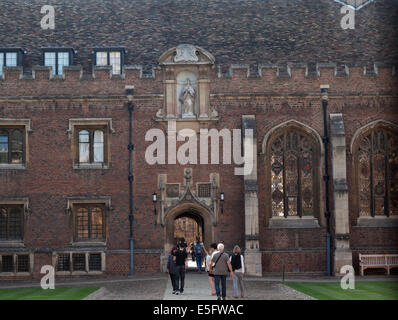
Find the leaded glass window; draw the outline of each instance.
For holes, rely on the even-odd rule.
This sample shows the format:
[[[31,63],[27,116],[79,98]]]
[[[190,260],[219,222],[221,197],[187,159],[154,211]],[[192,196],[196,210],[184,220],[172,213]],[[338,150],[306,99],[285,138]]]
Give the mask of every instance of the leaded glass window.
[[[47,66],[51,66],[52,68],[52,74],[55,75],[62,75],[63,73],[63,67],[71,65],[72,55],[70,51],[64,51],[57,49],[59,50],[51,51],[45,51],[44,54],[44,65]]]
[[[207,183],[200,183],[202,184],[198,184],[198,197],[201,198],[210,198],[211,196],[211,184]]]
[[[76,207],[76,237],[78,240],[87,239],[105,239],[104,225],[104,209],[102,206],[94,205],[84,205]]]
[[[94,147],[93,151],[94,155],[94,162],[104,163],[104,135],[103,131],[99,130],[95,130],[97,131],[94,131]]]
[[[360,141],[357,154],[358,174],[359,204],[359,212],[360,216],[393,215],[398,215],[398,134],[391,131],[378,128],[363,136]]]
[[[7,52],[5,57],[6,57],[5,65],[8,66],[17,66],[17,58],[18,54],[15,52]]]
[[[106,50],[104,51],[96,51],[95,55],[96,63],[97,66],[112,66],[112,73],[115,74],[121,74],[122,68],[122,59],[123,51],[118,50],[114,51],[110,50]]]
[[[104,154],[105,146],[105,137],[104,130],[100,129],[85,129],[78,131],[78,164],[100,163],[105,164],[105,152]]]
[[[121,72],[121,56],[120,52],[110,52],[109,55],[110,55],[109,60],[110,58],[110,64],[112,67],[113,74],[120,74]]]
[[[73,271],[86,271],[86,254],[84,253],[73,253],[72,255],[73,267]]]
[[[96,55],[96,62],[98,66],[104,66],[108,65],[108,57],[107,52],[97,52]]]
[[[287,217],[288,216],[314,216],[314,197],[315,181],[314,177],[315,173],[314,166],[315,152],[315,143],[312,138],[297,131],[293,130],[289,130],[277,136],[271,141],[270,148],[271,188],[271,208],[273,216]]]
[[[17,255],[17,272],[30,272],[30,262],[29,255]]]
[[[6,66],[13,67],[18,66],[18,52],[0,52],[0,75],[2,75],[3,71],[3,67]]]
[[[83,130],[79,132],[79,162],[82,163],[89,163],[90,161],[90,135],[89,131],[85,130]]]
[[[55,51],[57,52],[44,52],[44,65],[50,67],[52,67],[52,71],[53,75],[62,75],[64,68],[65,67],[70,65],[70,56],[69,52]]]
[[[102,269],[102,264],[101,253],[90,253],[89,256],[89,271],[101,271]]]
[[[13,205],[15,206],[0,206],[0,240],[22,240],[23,230],[23,206]]]
[[[4,128],[0,130],[0,164],[22,164],[24,161],[24,130],[19,128]]]
[[[57,258],[57,271],[70,271],[70,264],[71,266],[70,259],[70,254],[68,253],[64,254],[59,254]]]

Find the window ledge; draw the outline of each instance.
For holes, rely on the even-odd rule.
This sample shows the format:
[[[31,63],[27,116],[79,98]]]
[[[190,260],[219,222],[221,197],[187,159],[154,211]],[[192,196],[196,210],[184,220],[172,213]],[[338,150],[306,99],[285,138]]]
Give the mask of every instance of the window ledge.
[[[74,247],[86,247],[84,248],[91,247],[104,247],[106,246],[106,242],[102,241],[77,241],[70,244]]]
[[[102,275],[103,273],[103,271],[72,271],[74,272],[68,271],[56,271],[56,275],[61,276],[67,276],[82,275],[80,276],[89,275]]]
[[[394,228],[398,227],[398,216],[389,216],[391,217],[383,216],[377,216],[373,217],[369,216],[362,216],[358,218],[357,223],[357,227],[375,227],[373,228],[382,227],[387,227]]]
[[[0,277],[8,277],[12,276],[15,277],[25,277],[33,275],[29,272],[16,272],[18,273],[10,272],[0,272]]]
[[[26,170],[26,166],[25,165],[11,164],[0,164],[0,170]]]
[[[18,248],[25,247],[24,243],[21,241],[13,241],[1,240],[0,243],[0,248]]]
[[[311,217],[306,217],[308,216],[302,217],[303,218],[292,216],[288,216],[290,217],[272,217],[270,220],[269,224],[269,228],[275,228],[273,229],[284,228],[320,228],[320,226],[317,218]]]
[[[73,169],[80,170],[107,170],[109,169],[108,165],[96,164],[79,164],[81,165],[74,164],[73,167]]]

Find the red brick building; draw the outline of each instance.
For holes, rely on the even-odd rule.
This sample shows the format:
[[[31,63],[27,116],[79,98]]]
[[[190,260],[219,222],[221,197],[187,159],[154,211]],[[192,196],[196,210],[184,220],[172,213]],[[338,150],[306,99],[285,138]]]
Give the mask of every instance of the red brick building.
[[[328,163],[332,271],[337,272],[343,265],[352,264],[358,272],[358,253],[398,253],[398,171],[397,50],[398,10],[395,0],[371,2],[355,12],[355,29],[341,29],[341,4],[331,0],[230,2],[218,1],[51,1],[55,9],[55,29],[42,29],[40,8],[48,3],[37,0],[27,2],[18,0],[0,2],[0,277],[39,277],[42,265],[53,265],[60,276],[93,274],[110,275],[128,275],[130,266],[129,207],[129,151],[132,155],[134,267],[136,273],[163,271],[165,258],[174,242],[176,218],[187,217],[195,219],[205,243],[223,242],[228,252],[237,244],[244,249],[248,273],[256,275],[282,272],[283,264],[287,272],[324,274],[327,269],[325,163],[325,157]],[[222,130],[227,137],[220,139],[219,163],[204,164],[199,159],[206,149],[198,145],[196,162],[170,164],[170,154],[166,153],[166,163],[149,164],[145,157],[154,139],[146,136],[153,129],[163,132],[168,150],[170,139],[184,128],[202,137],[210,129]],[[244,154],[253,157],[254,169],[247,175],[236,175],[236,151],[228,165],[227,145],[229,133],[242,147]],[[133,150],[129,150],[129,106],[126,89],[133,86],[134,90],[130,102],[134,107],[132,125]],[[325,152],[322,100],[327,101],[328,152]],[[232,135],[233,129],[252,129],[253,136],[243,134],[240,140]],[[184,156],[183,141],[177,141],[177,148]],[[157,203],[152,202],[152,193],[157,193]]]

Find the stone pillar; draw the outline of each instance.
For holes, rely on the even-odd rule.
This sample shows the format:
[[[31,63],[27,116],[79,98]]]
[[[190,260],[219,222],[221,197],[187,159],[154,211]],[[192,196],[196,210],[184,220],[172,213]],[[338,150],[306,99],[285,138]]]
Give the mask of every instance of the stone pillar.
[[[330,114],[331,143],[332,151],[333,183],[334,185],[334,195],[333,199],[334,203],[335,235],[334,269],[334,274],[336,275],[340,274],[341,267],[345,265],[352,265],[352,252],[350,248],[349,219],[348,196],[346,165],[346,149],[345,134],[343,118],[341,113]]]
[[[242,130],[243,144],[245,147],[245,142],[250,141],[248,136],[246,136],[245,131],[247,129],[253,129],[253,142],[252,150],[253,168],[250,174],[244,176],[244,188],[245,210],[245,259],[246,273],[249,275],[258,276],[262,276],[262,256],[259,247],[259,229],[258,206],[258,194],[257,171],[257,141],[256,136],[255,115],[244,115],[242,118]],[[244,152],[245,156],[248,151],[244,146]]]
[[[199,113],[199,118],[208,118],[209,116],[209,90],[210,80],[206,79],[200,79],[199,81],[198,79],[199,95],[199,110],[198,115]]]
[[[166,99],[166,106],[165,110],[167,117],[171,118],[178,117],[179,112],[178,112],[177,108],[176,93],[176,81],[174,80],[165,80],[164,83],[165,87]]]

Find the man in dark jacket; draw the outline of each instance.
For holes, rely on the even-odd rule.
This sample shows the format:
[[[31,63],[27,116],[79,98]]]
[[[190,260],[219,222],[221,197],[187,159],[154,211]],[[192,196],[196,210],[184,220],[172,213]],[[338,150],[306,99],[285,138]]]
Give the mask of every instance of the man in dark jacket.
[[[175,254],[174,258],[175,264],[176,262],[177,276],[177,277],[176,283],[177,289],[177,291],[180,284],[179,293],[183,295],[184,287],[184,281],[185,277],[186,267],[188,260],[188,255],[186,249],[187,248],[183,246],[179,246],[179,247]]]
[[[173,289],[173,294],[178,294],[178,289],[177,280],[178,276],[177,271],[176,264],[174,260],[175,254],[177,250],[177,247],[174,246],[172,249],[170,254],[168,258],[167,268],[167,272],[169,273]]]

